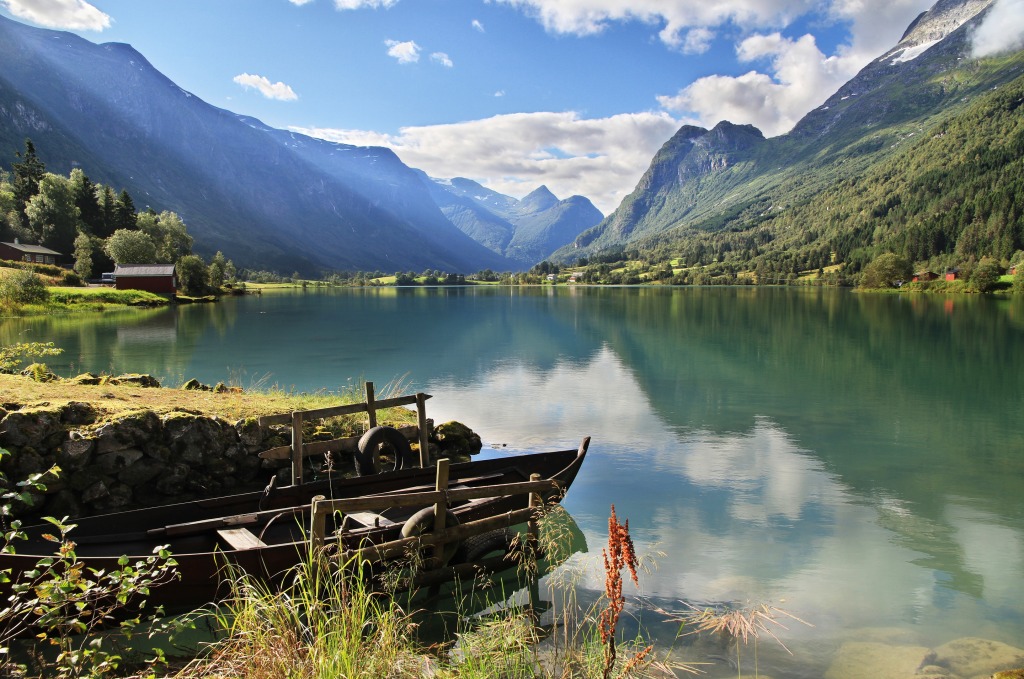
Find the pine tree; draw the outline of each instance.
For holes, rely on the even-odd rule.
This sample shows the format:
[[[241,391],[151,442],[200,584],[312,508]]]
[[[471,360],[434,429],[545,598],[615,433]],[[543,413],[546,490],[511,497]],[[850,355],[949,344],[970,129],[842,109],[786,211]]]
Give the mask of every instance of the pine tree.
[[[25,153],[16,152],[16,156],[22,161],[12,163],[12,169],[14,176],[15,207],[21,215],[22,225],[26,230],[29,226],[28,218],[25,212],[25,208],[28,203],[38,192],[39,184],[45,174],[45,164],[38,158],[33,142],[29,139],[25,139]]]

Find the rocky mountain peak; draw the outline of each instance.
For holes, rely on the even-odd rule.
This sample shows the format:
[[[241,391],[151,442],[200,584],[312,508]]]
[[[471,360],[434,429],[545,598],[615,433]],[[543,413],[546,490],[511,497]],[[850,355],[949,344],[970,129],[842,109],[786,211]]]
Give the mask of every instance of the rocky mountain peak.
[[[916,18],[910,25],[897,45],[897,49],[905,49],[941,40],[991,5],[994,0],[939,0],[936,4]]]

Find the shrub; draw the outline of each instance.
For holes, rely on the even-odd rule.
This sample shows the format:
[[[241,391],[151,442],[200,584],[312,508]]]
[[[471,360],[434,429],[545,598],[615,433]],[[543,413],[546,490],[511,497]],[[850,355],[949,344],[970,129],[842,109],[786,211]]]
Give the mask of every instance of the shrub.
[[[49,292],[43,280],[31,269],[20,269],[8,273],[0,279],[0,304],[8,306],[18,306],[26,304],[45,304],[49,298]]]

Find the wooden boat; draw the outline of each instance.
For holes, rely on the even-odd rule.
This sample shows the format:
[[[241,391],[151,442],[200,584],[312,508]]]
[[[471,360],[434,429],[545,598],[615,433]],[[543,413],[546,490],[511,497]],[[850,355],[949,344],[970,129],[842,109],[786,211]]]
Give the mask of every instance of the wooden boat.
[[[398,470],[369,476],[318,481],[274,489],[75,519],[69,538],[76,543],[77,558],[88,568],[111,570],[117,568],[119,558],[126,555],[132,563],[152,555],[155,548],[165,544],[178,564],[179,579],[153,589],[147,599],[150,606],[163,605],[168,612],[191,610],[216,600],[227,591],[222,571],[227,562],[271,582],[305,558],[308,549],[311,499],[318,495],[331,499],[362,498],[394,498],[395,505],[409,504],[400,500],[418,492],[435,491],[435,467]],[[558,501],[575,479],[590,445],[588,436],[577,449],[518,455],[449,465],[449,488],[488,488],[486,497],[451,504],[446,515],[463,524],[500,516],[527,507],[528,496],[504,494],[503,488],[530,480],[532,474],[555,482],[544,495],[545,502]],[[403,527],[422,507],[395,506],[372,514],[353,512],[343,517],[332,515],[328,533],[346,549],[399,541]],[[25,528],[29,540],[16,542],[17,554],[0,554],[0,570],[10,569],[14,581],[33,569],[40,558],[53,555],[56,545],[42,536],[55,531],[50,523]]]

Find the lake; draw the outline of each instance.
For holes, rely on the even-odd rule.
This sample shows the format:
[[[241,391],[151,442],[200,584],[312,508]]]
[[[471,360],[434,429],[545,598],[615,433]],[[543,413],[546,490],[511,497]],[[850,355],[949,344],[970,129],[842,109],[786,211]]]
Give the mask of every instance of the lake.
[[[820,677],[852,648],[900,657],[968,635],[1024,647],[1024,302],[965,296],[860,294],[845,290],[766,288],[454,288],[312,290],[224,299],[221,303],[125,313],[0,321],[1,341],[53,341],[66,352],[47,363],[63,376],[90,371],[151,373],[172,386],[194,377],[204,382],[330,392],[372,379],[380,395],[391,382],[403,393],[430,392],[427,413],[438,422],[459,419],[481,434],[489,453],[575,447],[585,434],[594,437],[588,461],[564,503],[586,538],[590,553],[574,555],[569,566],[582,570],[582,597],[594,599],[604,589],[600,561],[611,504],[628,524],[639,553],[652,555],[658,568],[643,575],[628,612],[641,618],[666,649],[678,629],[651,608],[675,610],[727,602],[774,605],[814,625],[787,622],[777,633],[794,655],[764,636],[758,646],[760,670],[776,676]],[[709,676],[737,676],[724,646],[705,670]],[[682,655],[711,651],[685,636],[674,645]],[[754,649],[743,650],[744,673]]]

